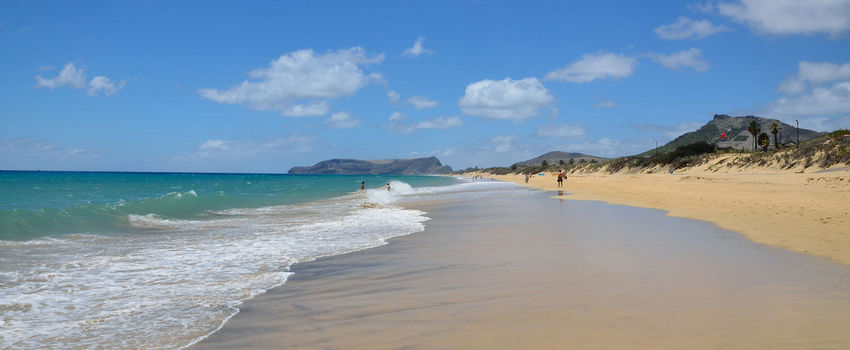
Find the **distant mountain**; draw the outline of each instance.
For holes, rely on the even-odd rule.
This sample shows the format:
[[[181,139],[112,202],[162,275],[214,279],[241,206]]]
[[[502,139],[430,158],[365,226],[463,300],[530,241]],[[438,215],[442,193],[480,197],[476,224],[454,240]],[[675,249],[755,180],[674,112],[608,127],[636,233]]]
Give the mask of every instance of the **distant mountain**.
[[[520,162],[514,163],[519,166],[534,166],[541,165],[545,159],[549,165],[557,165],[561,159],[567,164],[571,158],[576,163],[583,161],[588,162],[592,160],[600,161],[608,160],[605,158],[588,155],[581,153],[555,151],[551,151],[535,158]]]
[[[663,146],[640,154],[645,155],[655,152],[664,153],[675,150],[676,147],[703,141],[722,147],[729,147],[739,149],[750,150],[753,146],[753,137],[747,130],[751,121],[756,121],[762,131],[770,135],[772,149],[773,145],[773,136],[770,132],[770,124],[775,123],[780,125],[781,129],[778,135],[781,144],[797,142],[797,131],[795,126],[785,124],[778,120],[753,116],[743,116],[733,117],[726,115],[715,115],[713,119],[695,131],[685,133]],[[816,131],[800,128],[799,133],[799,140],[803,141],[817,137],[824,134]],[[726,134],[725,141],[720,138],[725,130]]]
[[[435,157],[428,158],[404,159],[376,160],[336,159],[322,161],[312,166],[304,167],[294,167],[289,170],[288,174],[364,174],[385,175],[389,174],[402,175],[445,174],[452,172],[451,167],[441,164],[439,160]]]

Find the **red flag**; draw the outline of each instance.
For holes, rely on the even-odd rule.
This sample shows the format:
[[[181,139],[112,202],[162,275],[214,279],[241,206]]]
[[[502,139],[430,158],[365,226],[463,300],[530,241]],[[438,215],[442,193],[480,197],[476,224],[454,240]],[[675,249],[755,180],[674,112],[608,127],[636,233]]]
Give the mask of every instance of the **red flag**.
[[[725,140],[726,136],[726,132],[724,132],[726,131],[722,132],[721,137],[721,139]]]

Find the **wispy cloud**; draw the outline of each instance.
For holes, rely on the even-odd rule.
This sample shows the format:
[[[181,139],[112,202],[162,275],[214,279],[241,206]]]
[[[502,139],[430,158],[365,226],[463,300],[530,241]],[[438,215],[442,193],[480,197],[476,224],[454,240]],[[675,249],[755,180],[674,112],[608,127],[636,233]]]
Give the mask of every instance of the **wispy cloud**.
[[[691,49],[671,53],[667,55],[655,53],[646,54],[649,58],[665,67],[678,70],[685,68],[689,68],[695,71],[700,72],[708,70],[710,66],[708,62],[703,59],[702,52],[696,48],[689,48]]]
[[[265,156],[277,156],[301,153],[307,153],[313,150],[313,145],[317,139],[313,136],[307,136],[295,134],[290,134],[262,142],[250,141],[229,141],[217,139],[211,139],[204,142],[193,151],[181,153],[171,157],[171,161],[198,161],[220,159],[236,159],[255,158]]]
[[[728,28],[722,25],[715,25],[711,22],[707,20],[693,20],[684,16],[678,18],[677,22],[667,25],[663,25],[655,28],[654,31],[661,39],[672,40],[679,40],[692,38],[695,39],[701,39],[720,32],[729,31]]]
[[[850,79],[850,63],[838,64],[827,62],[810,62],[802,61],[798,63],[798,71],[795,75],[790,76],[777,87],[778,91],[789,94],[797,94],[805,91],[808,85],[816,85],[828,82],[840,80]]]
[[[610,101],[603,101],[596,104],[592,106],[597,109],[604,108],[616,108],[620,106],[620,105],[613,101],[608,100]]]
[[[82,163],[99,160],[103,155],[99,152],[87,149],[72,147],[67,147],[51,142],[39,139],[27,138],[4,139],[0,138],[0,163],[7,169],[62,169],[61,167],[57,168],[57,165],[69,165],[75,167],[79,167]]]
[[[111,96],[117,94],[126,84],[126,79],[117,83],[105,76],[100,75],[95,77],[86,84],[87,77],[83,68],[77,68],[74,63],[68,63],[63,68],[58,75],[51,78],[46,78],[40,75],[36,76],[36,88],[47,88],[52,90],[56,88],[65,87],[75,89],[84,89],[88,87],[87,96],[94,96],[100,94],[107,96]],[[52,69],[52,67],[47,66],[43,66],[36,70],[40,71]]]
[[[344,128],[350,128],[355,127],[360,125],[360,120],[356,118],[353,118],[349,112],[339,112],[334,114],[325,120],[325,123],[333,128],[341,129]]]
[[[551,124],[539,127],[537,133],[538,136],[563,138],[581,138],[586,136],[586,131],[581,125],[565,123],[563,124]]]
[[[470,84],[466,87],[465,94],[458,103],[463,113],[469,115],[481,116],[489,118],[519,121],[537,116],[540,108],[550,106],[554,99],[548,90],[535,78],[528,78],[517,80],[506,78],[502,80],[483,80]]]
[[[399,93],[393,90],[388,90],[387,93],[388,99],[389,97],[390,102],[394,103],[398,101],[399,101],[400,97],[401,97]]]
[[[271,62],[269,67],[253,70],[249,74],[253,80],[247,80],[235,86],[225,90],[201,88],[198,93],[203,97],[219,103],[236,104],[243,104],[252,109],[264,111],[275,111],[285,116],[316,116],[328,114],[331,100],[353,95],[361,88],[372,82],[382,80],[379,73],[366,74],[361,67],[366,65],[380,63],[385,59],[383,55],[369,56],[360,46],[349,49],[317,55],[311,50],[301,50],[286,54]]]
[[[418,110],[434,108],[439,104],[435,101],[431,100],[427,97],[423,96],[410,96],[406,101]]]
[[[86,87],[86,75],[83,69],[78,69],[74,63],[67,63],[57,76],[50,78],[45,78],[40,75],[36,76],[36,88],[48,88],[52,90],[61,87],[67,87],[77,89],[82,89]]]
[[[550,72],[545,76],[545,80],[564,81],[576,83],[586,83],[601,79],[609,79],[618,80],[632,75],[639,62],[636,58],[618,54],[601,52],[594,54],[583,54],[579,60],[559,69]]]
[[[463,121],[461,118],[454,116],[444,117],[446,116],[440,116],[436,118],[423,120],[418,122],[408,123],[406,122],[407,116],[401,113],[395,112],[388,118],[388,123],[384,126],[391,131],[401,133],[411,133],[420,130],[430,129],[433,130],[446,130],[458,127],[463,125]]]
[[[827,34],[833,36],[838,36],[850,30],[850,0],[826,0],[810,1],[788,0],[738,0],[730,2],[720,2],[716,4],[716,8],[719,13],[750,28],[758,33],[778,35],[796,35]]]
[[[425,40],[425,37],[420,37],[414,42],[413,46],[407,49],[403,53],[403,55],[411,57],[417,57],[424,54],[434,54],[431,50],[424,48],[423,44]]]

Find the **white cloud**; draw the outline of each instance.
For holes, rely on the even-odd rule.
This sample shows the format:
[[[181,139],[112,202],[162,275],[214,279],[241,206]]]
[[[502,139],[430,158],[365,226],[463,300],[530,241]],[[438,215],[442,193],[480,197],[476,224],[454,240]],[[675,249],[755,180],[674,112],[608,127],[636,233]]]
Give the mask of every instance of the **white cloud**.
[[[433,51],[424,48],[423,43],[425,39],[424,37],[419,37],[415,42],[412,47],[405,50],[403,54],[410,57],[417,57],[423,54],[433,54]]]
[[[389,90],[388,92],[387,90],[387,95],[390,100],[390,102],[394,103],[398,101],[400,98],[400,94],[397,92],[393,90]]]
[[[379,73],[365,74],[361,66],[383,62],[384,55],[370,56],[360,46],[349,49],[317,55],[311,50],[301,50],[286,54],[271,62],[269,67],[255,70],[248,73],[253,80],[247,80],[226,90],[210,89],[199,89],[199,94],[205,98],[221,103],[236,104],[244,104],[249,108],[264,111],[276,111],[285,116],[315,116],[327,114],[330,108],[329,100],[353,95],[361,88],[372,82],[382,80]]]
[[[446,117],[442,116],[432,119],[427,119],[416,123],[408,124],[404,123],[408,116],[397,112],[395,112],[388,118],[389,122],[385,126],[388,130],[401,133],[410,133],[415,131],[424,129],[441,130],[446,130],[457,127],[462,126],[463,122],[461,118],[454,116]]]
[[[482,116],[497,119],[504,119],[518,121],[537,116],[541,107],[549,106],[554,99],[548,90],[535,78],[527,78],[519,80],[513,80],[509,78],[501,80],[484,80],[469,84],[466,88],[465,95],[458,101],[463,113],[470,115]]]
[[[212,139],[207,141],[198,147],[198,150],[211,151],[217,150],[226,151],[230,150],[230,148],[225,141],[220,140],[216,139]]]
[[[395,113],[392,113],[388,119],[390,120],[388,121],[400,121],[406,119],[406,115],[403,114],[398,112],[393,112]]]
[[[54,89],[60,87],[67,87],[77,89],[82,89],[86,87],[86,74],[82,68],[78,69],[74,63],[67,63],[58,75],[52,78],[45,78],[40,75],[36,76],[37,82],[35,86],[37,88],[45,88]]]
[[[552,124],[538,127],[537,136],[565,138],[581,138],[586,136],[586,132],[582,125],[565,123],[560,125]]]
[[[800,93],[806,90],[806,82],[815,85],[827,82],[848,79],[850,79],[850,63],[841,64],[837,64],[826,62],[810,62],[802,61],[798,63],[798,71],[796,75],[790,77],[779,85],[777,89],[778,91],[790,94]]]
[[[850,111],[850,81],[843,81],[828,87],[817,87],[813,89],[808,93],[798,96],[781,98],[770,104],[766,111],[766,115],[777,116],[781,118],[786,118],[786,122],[790,119],[809,116],[820,116],[842,114]]]
[[[502,153],[510,151],[513,147],[513,142],[518,138],[512,134],[511,136],[500,136],[494,137],[491,141],[493,147],[492,151],[498,153]]]
[[[84,69],[76,67],[74,63],[68,63],[63,68],[58,75],[52,78],[45,78],[40,75],[36,76],[37,82],[35,88],[48,88],[52,90],[59,87],[66,87],[76,89],[84,89],[88,85],[88,96],[93,96],[99,94],[110,96],[117,94],[126,84],[126,80],[123,80],[117,84],[104,75],[95,76],[87,85],[86,82],[87,78]],[[36,70],[41,71],[52,69],[52,66],[41,66]]]
[[[360,120],[351,116],[349,112],[340,112],[332,114],[332,116],[325,120],[325,123],[334,128],[351,128],[360,125]]]
[[[603,108],[616,108],[620,106],[620,105],[613,101],[603,101],[593,105],[593,108],[598,108],[596,109]]]
[[[263,142],[245,141],[227,141],[216,139],[208,140],[198,146],[195,151],[183,153],[171,157],[171,161],[192,161],[216,159],[237,159],[254,158],[264,156],[275,156],[300,153],[307,153],[312,151],[312,146],[316,141],[316,137],[292,134],[280,137]]]
[[[410,104],[414,106],[417,110],[426,109],[432,108],[437,106],[439,104],[435,101],[431,100],[427,97],[423,96],[410,96],[406,101]]]
[[[580,60],[570,64],[560,69],[548,73],[545,77],[546,80],[555,80],[579,83],[585,83],[600,79],[612,79],[616,80],[627,77],[633,74],[635,68],[638,64],[637,58],[611,53],[598,53],[596,54],[586,54],[582,55]]]
[[[445,130],[449,129],[463,125],[463,122],[461,118],[455,116],[447,117],[440,116],[439,118],[426,120],[415,124],[415,129],[428,129]]]
[[[747,26],[759,33],[784,35],[805,34],[828,34],[835,37],[850,29],[850,0],[811,0],[807,1],[795,0],[739,0],[732,2],[720,2],[716,6],[719,13]]]
[[[654,53],[647,54],[651,59],[665,67],[678,70],[686,67],[699,72],[708,70],[710,66],[708,62],[703,59],[701,51],[696,48],[689,48],[691,49],[676,52],[666,55]]]
[[[115,94],[122,89],[126,84],[126,80],[123,80],[117,84],[111,81],[108,77],[102,76],[95,76],[89,83],[88,95],[91,96],[101,93],[107,96],[111,96]]]
[[[671,24],[657,27],[653,30],[661,39],[672,40],[679,40],[691,38],[697,39],[701,39],[717,33],[730,30],[723,25],[715,25],[707,20],[695,20],[685,17],[679,17],[677,21]]]

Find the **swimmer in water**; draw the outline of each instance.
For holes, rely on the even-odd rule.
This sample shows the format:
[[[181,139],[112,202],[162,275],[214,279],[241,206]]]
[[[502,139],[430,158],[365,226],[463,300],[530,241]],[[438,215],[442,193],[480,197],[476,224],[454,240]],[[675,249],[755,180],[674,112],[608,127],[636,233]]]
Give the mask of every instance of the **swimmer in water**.
[[[391,188],[389,181],[386,185],[387,189],[388,192],[389,190],[390,192]]]

